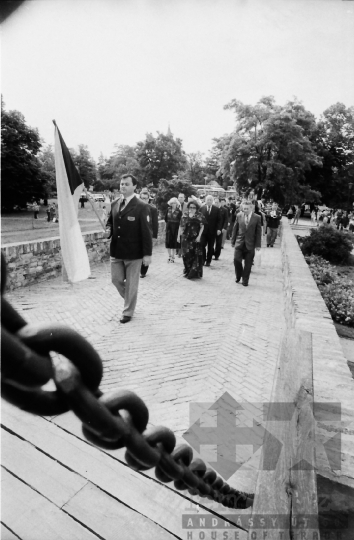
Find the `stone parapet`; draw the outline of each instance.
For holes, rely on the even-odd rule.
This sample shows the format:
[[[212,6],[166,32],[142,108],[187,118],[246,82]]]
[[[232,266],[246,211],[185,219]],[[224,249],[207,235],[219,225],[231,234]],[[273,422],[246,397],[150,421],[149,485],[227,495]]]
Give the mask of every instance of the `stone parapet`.
[[[62,265],[60,237],[53,237],[33,241],[12,243],[2,246],[1,250],[5,257],[7,264],[7,288],[10,290],[29,285],[60,276],[62,271]],[[93,265],[109,258],[109,251],[110,241],[104,238],[102,230],[88,232],[83,235],[88,254],[90,265]],[[158,239],[153,241],[155,245],[163,242],[165,237],[165,221],[159,221]]]
[[[340,420],[349,424],[353,422],[354,400],[354,382],[342,350],[336,330],[330,314],[307,264],[292,230],[286,220],[282,220],[281,248],[284,280],[285,314],[287,326],[312,332],[313,375],[314,389],[314,403],[323,403],[328,410],[317,424],[318,438],[320,444],[316,450],[317,459],[316,464],[318,471],[321,475],[346,485],[354,486],[353,474],[354,466],[354,453],[353,428],[349,429],[339,422],[339,418],[336,414],[330,415],[336,408],[328,404],[340,403],[341,411]],[[325,451],[325,447],[329,448],[328,440],[334,437],[340,433],[340,439],[333,439],[332,444],[330,461]],[[339,464],[337,469],[331,467],[335,461]]]

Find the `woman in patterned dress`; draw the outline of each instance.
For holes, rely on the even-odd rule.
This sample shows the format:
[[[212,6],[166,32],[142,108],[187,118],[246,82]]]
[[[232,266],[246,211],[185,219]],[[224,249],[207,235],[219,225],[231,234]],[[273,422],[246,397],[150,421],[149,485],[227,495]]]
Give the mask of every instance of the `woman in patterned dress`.
[[[168,201],[168,209],[165,215],[166,228],[166,232],[165,247],[167,248],[169,256],[168,261],[174,263],[175,261],[175,252],[178,246],[177,245],[178,241],[177,240],[180,223],[182,214],[178,200],[175,196]]]
[[[191,200],[187,206],[188,212],[182,217],[180,226],[181,244],[182,253],[184,265],[185,267],[183,272],[185,277],[189,279],[202,278],[203,272],[203,250],[200,241],[203,230],[206,222],[204,216],[199,211],[199,206],[195,200]]]

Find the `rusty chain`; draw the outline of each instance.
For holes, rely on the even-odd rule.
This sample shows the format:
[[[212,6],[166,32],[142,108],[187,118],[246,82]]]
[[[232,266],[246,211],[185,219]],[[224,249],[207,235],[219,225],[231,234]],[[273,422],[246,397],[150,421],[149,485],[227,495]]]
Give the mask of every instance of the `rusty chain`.
[[[3,398],[24,410],[39,415],[56,415],[72,410],[82,423],[83,434],[91,443],[106,449],[126,448],[125,459],[128,465],[135,470],[140,471],[155,468],[156,479],[164,483],[174,482],[175,489],[186,490],[191,494],[211,499],[229,508],[246,508],[252,505],[254,496],[239,491],[231,487],[199,458],[193,460],[193,449],[184,443],[176,448],[176,437],[169,428],[161,426],[147,428],[149,414],[147,406],[139,396],[127,390],[115,390],[103,394],[99,389],[103,373],[102,360],[94,348],[79,334],[70,328],[54,324],[29,325],[3,296],[6,278],[6,264],[2,254],[1,265],[2,269],[1,292],[2,320],[2,364],[1,385]],[[56,388],[55,392],[40,388],[53,378]],[[50,352],[60,353],[51,357]]]

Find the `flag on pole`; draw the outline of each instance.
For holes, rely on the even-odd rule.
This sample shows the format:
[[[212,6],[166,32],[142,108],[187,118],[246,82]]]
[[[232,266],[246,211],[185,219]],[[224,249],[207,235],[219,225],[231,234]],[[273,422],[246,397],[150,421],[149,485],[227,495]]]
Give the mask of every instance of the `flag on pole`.
[[[84,185],[77,170],[67,147],[55,122],[55,158],[56,180],[58,199],[59,221],[59,228],[62,256],[64,265],[70,282],[75,282],[87,279],[90,275],[90,267],[87,252],[81,231],[78,219],[78,202]]]

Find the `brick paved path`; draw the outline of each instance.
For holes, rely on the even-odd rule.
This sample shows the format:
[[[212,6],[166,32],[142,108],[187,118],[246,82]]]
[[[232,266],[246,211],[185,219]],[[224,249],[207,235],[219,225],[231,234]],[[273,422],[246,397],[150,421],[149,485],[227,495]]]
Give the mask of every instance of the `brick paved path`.
[[[8,297],[30,322],[59,322],[74,328],[87,338],[101,354],[104,364],[103,390],[126,388],[139,393],[149,406],[151,423],[167,425],[180,437],[190,424],[190,402],[204,402],[193,408],[195,414],[206,409],[227,390],[244,408],[237,420],[242,425],[252,425],[252,419],[261,420],[261,403],[268,400],[271,392],[276,361],[284,326],[281,260],[278,238],[275,248],[262,248],[262,266],[252,271],[249,288],[235,283],[233,263],[233,250],[228,241],[219,261],[213,261],[211,268],[204,268],[204,278],[198,281],[190,281],[182,277],[183,259],[176,259],[175,264],[167,264],[167,251],[160,245],[154,249],[153,262],[145,279],[141,280],[136,314],[129,324],[123,325],[119,323],[123,302],[110,280],[109,262],[92,268],[93,278],[72,286],[57,279],[14,291]],[[252,456],[252,447],[243,446],[236,457],[247,464],[239,470],[230,485],[253,492],[256,471],[260,450]],[[205,459],[216,461],[212,448],[206,448]]]

